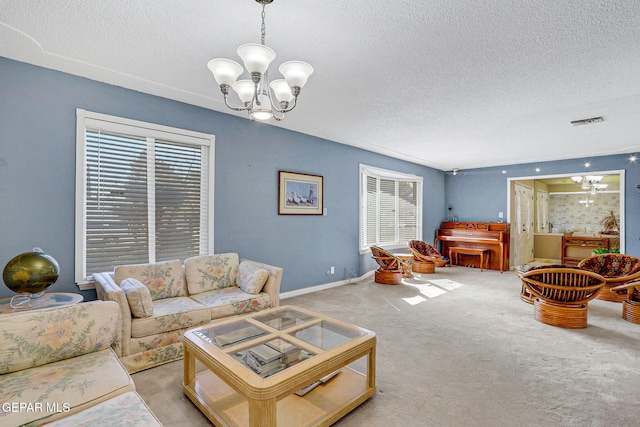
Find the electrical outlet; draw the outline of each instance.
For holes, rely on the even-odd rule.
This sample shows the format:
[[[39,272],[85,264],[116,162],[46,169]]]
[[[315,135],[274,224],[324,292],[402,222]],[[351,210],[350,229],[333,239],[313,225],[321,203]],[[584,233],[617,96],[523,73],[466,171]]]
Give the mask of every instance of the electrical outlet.
[[[331,275],[335,274],[335,270],[334,266],[331,266],[330,269],[330,273]]]

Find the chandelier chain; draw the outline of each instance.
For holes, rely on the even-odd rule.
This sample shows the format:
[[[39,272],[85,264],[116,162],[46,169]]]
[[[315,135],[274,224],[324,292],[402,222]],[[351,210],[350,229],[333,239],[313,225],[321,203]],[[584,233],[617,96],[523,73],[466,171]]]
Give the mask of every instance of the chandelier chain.
[[[261,35],[261,44],[264,45],[265,45],[265,39],[266,31],[265,20],[266,14],[265,9],[266,5],[267,4],[263,3],[263,8],[261,16],[262,16]]]

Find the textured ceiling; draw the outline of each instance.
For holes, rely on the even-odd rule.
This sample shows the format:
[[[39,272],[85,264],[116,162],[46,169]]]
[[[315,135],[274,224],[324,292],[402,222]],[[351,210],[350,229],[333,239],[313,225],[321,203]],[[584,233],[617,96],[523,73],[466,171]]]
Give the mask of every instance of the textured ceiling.
[[[282,122],[271,124],[444,170],[460,169],[640,151],[640,0],[538,0],[520,1],[492,0],[394,0],[379,2],[360,0],[276,0],[266,7],[266,43],[276,51],[275,68],[285,60],[298,59],[311,63],[315,70],[299,99],[299,106]],[[234,50],[241,44],[260,41],[260,5],[252,0],[99,0],[2,0],[0,11],[0,56],[46,67],[231,114],[223,104],[219,89],[205,64],[213,57],[226,57],[240,61]],[[570,121],[604,115],[605,122],[575,127]]]

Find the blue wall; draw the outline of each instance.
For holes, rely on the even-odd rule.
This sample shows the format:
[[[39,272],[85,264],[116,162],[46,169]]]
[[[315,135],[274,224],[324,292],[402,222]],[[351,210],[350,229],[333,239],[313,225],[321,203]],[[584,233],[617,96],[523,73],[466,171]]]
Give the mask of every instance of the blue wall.
[[[284,267],[283,292],[345,279],[345,268],[363,274],[360,268],[370,256],[358,254],[358,163],[424,176],[424,236],[429,240],[442,219],[444,199],[444,173],[432,169],[329,141],[150,95],[14,61],[0,57],[0,199],[3,205],[0,213],[0,269],[14,256],[38,246],[57,259],[61,268],[60,277],[52,289],[61,292],[78,292],[74,282],[75,142],[76,108],[138,120],[214,134],[216,139],[215,202],[215,252],[237,251],[240,256]],[[326,216],[277,216],[277,187],[279,170],[324,175]],[[14,295],[5,287],[0,285],[0,298]],[[85,291],[85,299],[95,299],[95,291]],[[325,272],[333,265],[337,274],[328,277]],[[295,120],[294,112],[288,120]]]
[[[75,146],[76,108],[208,133],[216,134],[215,209],[215,252],[235,251],[244,257],[283,267],[285,271],[282,287],[283,292],[345,279],[345,268],[362,274],[374,267],[369,254],[358,255],[358,164],[362,163],[424,176],[423,240],[431,241],[441,221],[447,217],[449,204],[461,221],[497,221],[499,210],[507,214],[507,177],[536,176],[535,167],[541,167],[540,175],[584,172],[584,161],[591,161],[590,171],[626,169],[626,252],[640,257],[640,196],[636,187],[640,180],[640,165],[628,162],[628,155],[620,155],[469,170],[454,176],[429,168],[329,141],[177,102],[14,61],[0,57],[0,237],[0,269],[15,255],[39,246],[57,259],[61,267],[60,277],[53,290],[78,293],[74,280]],[[324,175],[326,216],[277,216],[277,183],[279,170]],[[0,298],[14,295],[0,285]],[[85,299],[95,299],[95,291],[84,291]],[[324,273],[333,265],[337,274],[329,277]]]
[[[507,178],[528,177],[561,174],[582,174],[593,171],[625,170],[625,241],[625,253],[640,257],[640,194],[636,185],[640,183],[640,164],[629,161],[629,154],[625,154],[547,162],[531,163],[461,171],[455,176],[448,174],[445,179],[446,194],[443,215],[447,215],[447,206],[453,206],[453,214],[461,221],[498,221],[498,212],[504,212],[504,221],[506,221],[508,209],[507,202]],[[589,168],[584,167],[586,162],[590,163]],[[535,168],[541,168],[538,173]]]

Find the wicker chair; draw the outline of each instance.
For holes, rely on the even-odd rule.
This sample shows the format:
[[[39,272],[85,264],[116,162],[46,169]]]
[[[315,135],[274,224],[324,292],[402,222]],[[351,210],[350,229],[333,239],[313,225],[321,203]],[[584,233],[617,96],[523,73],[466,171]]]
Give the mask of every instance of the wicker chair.
[[[611,288],[610,291],[620,294],[625,297],[623,303],[622,318],[630,322],[640,324],[640,279],[637,279]]]
[[[567,328],[585,328],[587,324],[587,316],[588,302],[597,296],[605,284],[605,279],[596,273],[575,268],[564,267],[560,268],[545,268],[537,269],[526,272],[521,275],[523,284],[534,297],[534,318],[541,323]]]
[[[371,246],[372,258],[376,261],[379,266],[375,273],[375,282],[383,284],[397,284],[401,283],[403,277],[408,278],[414,277],[411,271],[411,262],[394,255],[377,246]]]
[[[617,286],[636,279],[640,278],[640,259],[630,255],[622,254],[599,254],[582,260],[577,266],[581,269],[594,272],[604,277],[606,282],[604,290],[598,295],[598,299],[615,302],[621,302],[626,299],[626,295],[613,292],[610,292],[610,289]]]
[[[420,240],[411,240],[408,244],[409,251],[414,256],[414,263],[418,261],[418,270],[421,266],[420,263],[429,263],[439,267],[443,267],[449,262],[449,258],[440,254],[434,247]],[[419,272],[415,268],[414,271]]]
[[[566,268],[566,266],[561,264],[548,264],[544,265],[534,266],[533,267],[526,269],[519,270],[516,266],[515,274],[522,279],[523,274],[535,270],[554,268]],[[530,304],[534,304],[534,297],[525,285],[524,279],[522,280],[521,299],[525,302]]]

